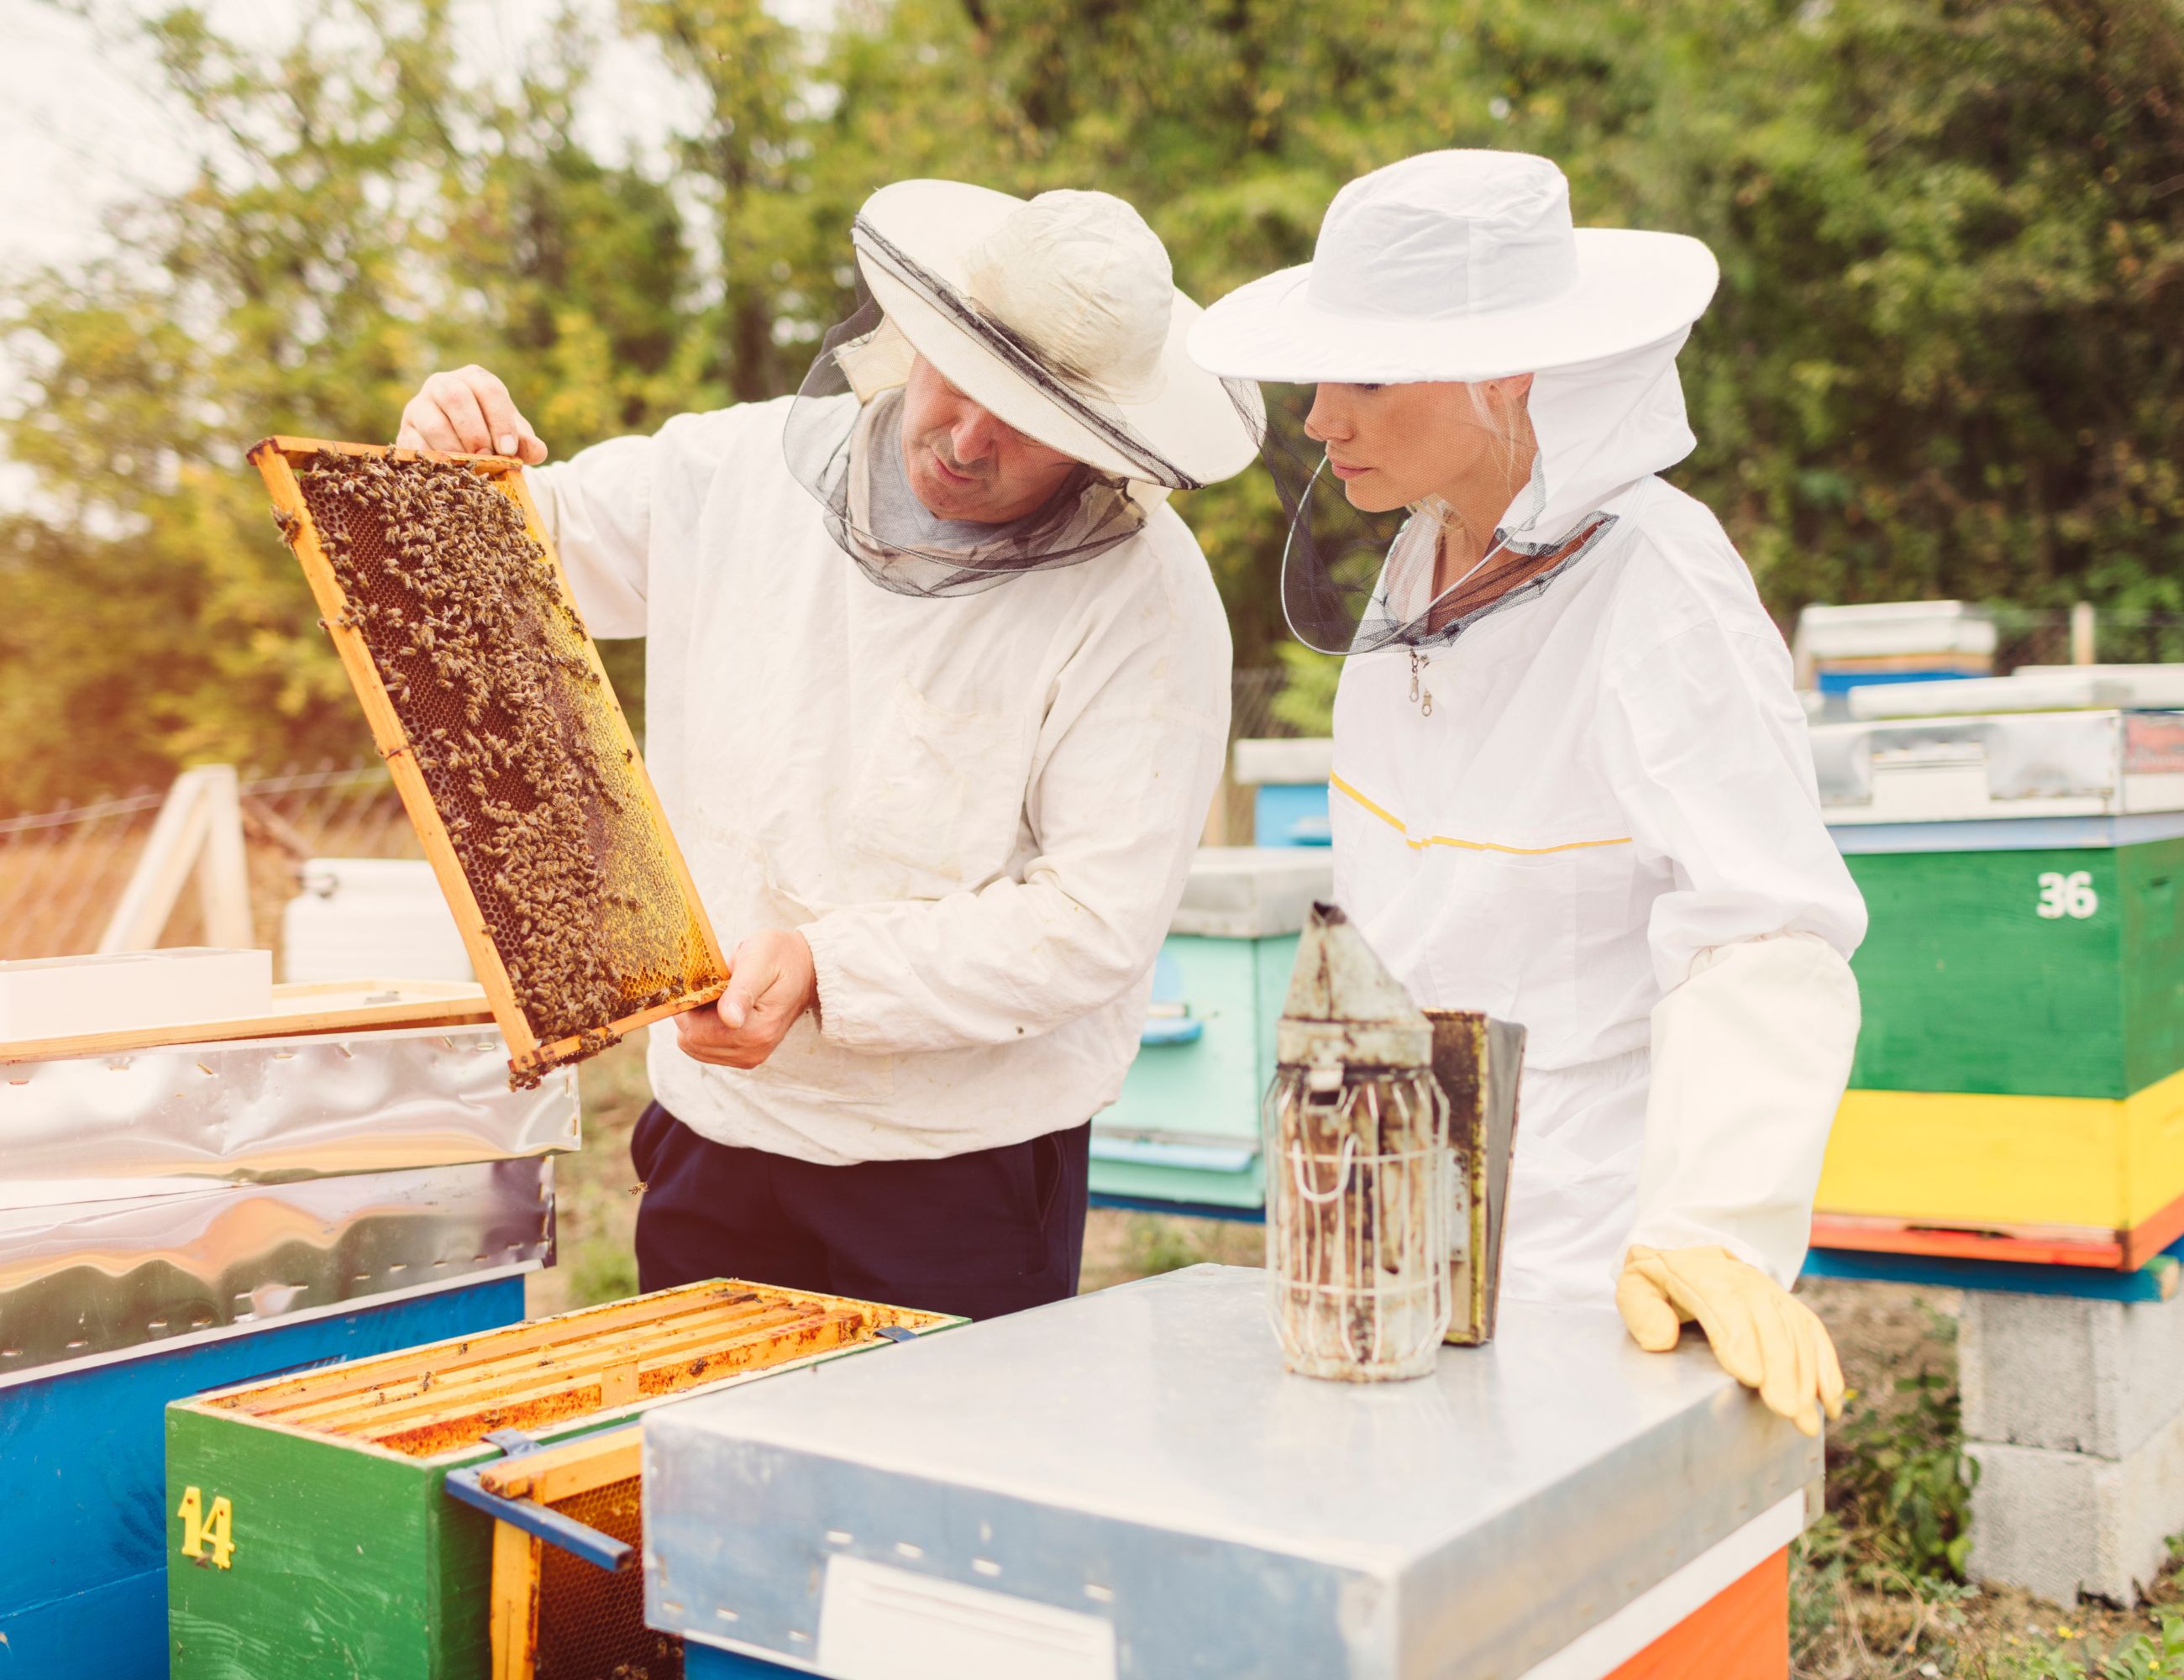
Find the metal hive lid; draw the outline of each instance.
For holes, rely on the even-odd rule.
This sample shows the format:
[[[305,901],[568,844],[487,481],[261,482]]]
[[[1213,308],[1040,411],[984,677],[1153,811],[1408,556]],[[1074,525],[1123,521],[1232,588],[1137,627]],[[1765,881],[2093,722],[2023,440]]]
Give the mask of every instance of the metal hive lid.
[[[1246,1676],[1520,1675],[1819,1477],[1820,1448],[1748,1398],[1693,1339],[1671,1355],[1644,1354],[1604,1309],[1507,1301],[1494,1344],[1441,1355],[1432,1378],[1367,1390],[1286,1376],[1266,1322],[1262,1273],[1198,1266],[812,1371],[661,1409],[647,1421],[647,1571],[653,1622],[710,1644],[816,1666],[853,1598],[844,1579],[885,1566],[889,1585],[996,1592],[1029,1644],[1050,1607],[1077,1610],[1111,1628],[1117,1680]]]

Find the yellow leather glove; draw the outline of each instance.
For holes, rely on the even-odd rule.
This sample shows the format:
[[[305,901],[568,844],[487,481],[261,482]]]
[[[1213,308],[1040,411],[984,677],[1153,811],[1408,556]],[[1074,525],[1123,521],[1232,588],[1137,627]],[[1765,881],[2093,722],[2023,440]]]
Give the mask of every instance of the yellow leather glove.
[[[1683,1322],[1697,1321],[1723,1368],[1741,1382],[1757,1390],[1763,1402],[1809,1437],[1819,1434],[1822,1410],[1830,1420],[1841,1416],[1845,1385],[1832,1341],[1816,1315],[1762,1271],[1719,1246],[1693,1246],[1663,1251],[1635,1244],[1628,1251],[1616,1290],[1616,1305],[1634,1341],[1648,1352],[1666,1352],[1676,1347]]]

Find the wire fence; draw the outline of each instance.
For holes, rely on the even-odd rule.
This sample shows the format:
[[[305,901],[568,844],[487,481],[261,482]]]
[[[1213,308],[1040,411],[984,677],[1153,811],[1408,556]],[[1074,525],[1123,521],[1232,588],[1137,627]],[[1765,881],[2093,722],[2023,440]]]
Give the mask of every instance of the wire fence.
[[[166,793],[161,788],[37,814],[0,819],[0,960],[75,954],[94,950],[136,864]],[[311,857],[421,857],[421,851],[382,763],[291,766],[276,774],[254,773],[240,783],[241,804],[250,869],[254,928],[259,944],[276,948],[281,909],[299,888],[299,865]],[[1239,670],[1233,677],[1231,741],[1317,732],[1299,722],[1313,707],[1279,704],[1292,681],[1286,667]],[[2184,661],[2184,615],[2102,613],[2095,619],[2094,658],[2106,663]],[[1997,609],[1997,674],[2029,664],[2067,664],[2074,655],[2069,611]],[[1248,843],[1251,837],[1251,788],[1236,787],[1225,774],[1205,836],[1215,843]],[[185,893],[160,942],[181,946],[201,939],[194,894]]]
[[[119,798],[0,820],[0,960],[75,954],[94,951],[142,851],[167,791],[147,789]],[[281,910],[299,888],[301,863],[313,857],[421,858],[421,850],[382,763],[290,768],[274,774],[251,772],[239,787],[250,878],[254,930],[259,945],[277,949]],[[1286,679],[1283,670],[1266,669],[1235,672],[1231,737],[1295,733],[1272,709]],[[203,937],[194,893],[185,892],[159,942],[167,947],[198,943]],[[1228,836],[1249,839],[1250,790],[1230,787],[1224,778],[1221,818]]]
[[[1239,739],[1295,736],[1300,731],[1278,714],[1274,704],[1287,686],[1288,672],[1280,667],[1236,670],[1233,675],[1228,753],[1224,758],[1222,776],[1203,839],[1213,844],[1247,844],[1253,839],[1253,788],[1236,784],[1230,773],[1234,744]]]
[[[2099,611],[2093,615],[2092,663],[2109,664],[2172,663],[2184,661],[2184,614]],[[2068,609],[2027,609],[2003,607],[1992,609],[1998,634],[1994,669],[2000,675],[2025,665],[2066,665],[2073,662],[2071,615]]]
[[[1236,670],[1232,678],[1231,739],[1293,737],[1301,732],[1277,713],[1276,702],[1287,687],[1289,673],[1281,667]]]
[[[93,951],[136,865],[165,794],[164,789],[0,821],[0,960],[70,955]],[[281,909],[298,890],[300,863],[311,856],[421,858],[421,849],[382,763],[254,774],[239,785],[257,944],[275,948]],[[170,947],[199,943],[203,937],[194,894],[185,893],[160,941]]]

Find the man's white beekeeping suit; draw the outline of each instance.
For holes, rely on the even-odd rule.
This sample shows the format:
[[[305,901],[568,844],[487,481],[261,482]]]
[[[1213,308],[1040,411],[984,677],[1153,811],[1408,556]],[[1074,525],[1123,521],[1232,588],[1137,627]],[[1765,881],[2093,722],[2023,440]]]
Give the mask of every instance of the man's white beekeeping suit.
[[[1164,495],[1237,470],[1252,453],[1255,392],[1203,376],[1180,353],[1195,308],[1173,291],[1157,240],[1105,195],[1051,193],[1028,204],[971,186],[921,181],[881,190],[860,213],[853,239],[872,301],[834,332],[799,396],[674,420],[655,436],[611,441],[532,475],[541,509],[595,635],[647,637],[647,759],[714,923],[732,941],[767,926],[801,929],[816,966],[818,1005],[756,1069],[704,1067],[680,1053],[672,1026],[655,1027],[649,1071],[659,1101],[706,1138],[822,1163],[939,1156],[1018,1141],[1087,1117],[1113,1099],[1134,1054],[1156,953],[1179,893],[1225,750],[1229,680],[1226,620],[1201,554]],[[1069,496],[1003,532],[936,519],[909,498],[890,431],[914,351],[1002,419],[1089,464]],[[1154,323],[1089,317],[1070,264],[1113,264],[1120,217],[1132,263],[1122,302]],[[1058,391],[1050,369],[1073,355],[1089,364]]]

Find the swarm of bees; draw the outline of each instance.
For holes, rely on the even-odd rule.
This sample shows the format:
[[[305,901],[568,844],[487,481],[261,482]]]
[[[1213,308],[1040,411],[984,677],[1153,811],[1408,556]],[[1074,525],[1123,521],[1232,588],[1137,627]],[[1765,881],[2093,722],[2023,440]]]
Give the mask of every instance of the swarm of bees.
[[[641,900],[611,882],[602,854],[619,832],[644,821],[621,776],[630,754],[592,725],[585,691],[600,680],[583,653],[584,631],[515,501],[458,464],[326,453],[303,466],[298,476],[323,550],[348,604],[338,621],[358,632],[369,649],[531,1028],[542,1045],[576,1038],[575,1060],[612,1039],[603,1025],[682,995],[686,976],[667,973],[658,987],[634,994],[627,988],[627,926]]]

